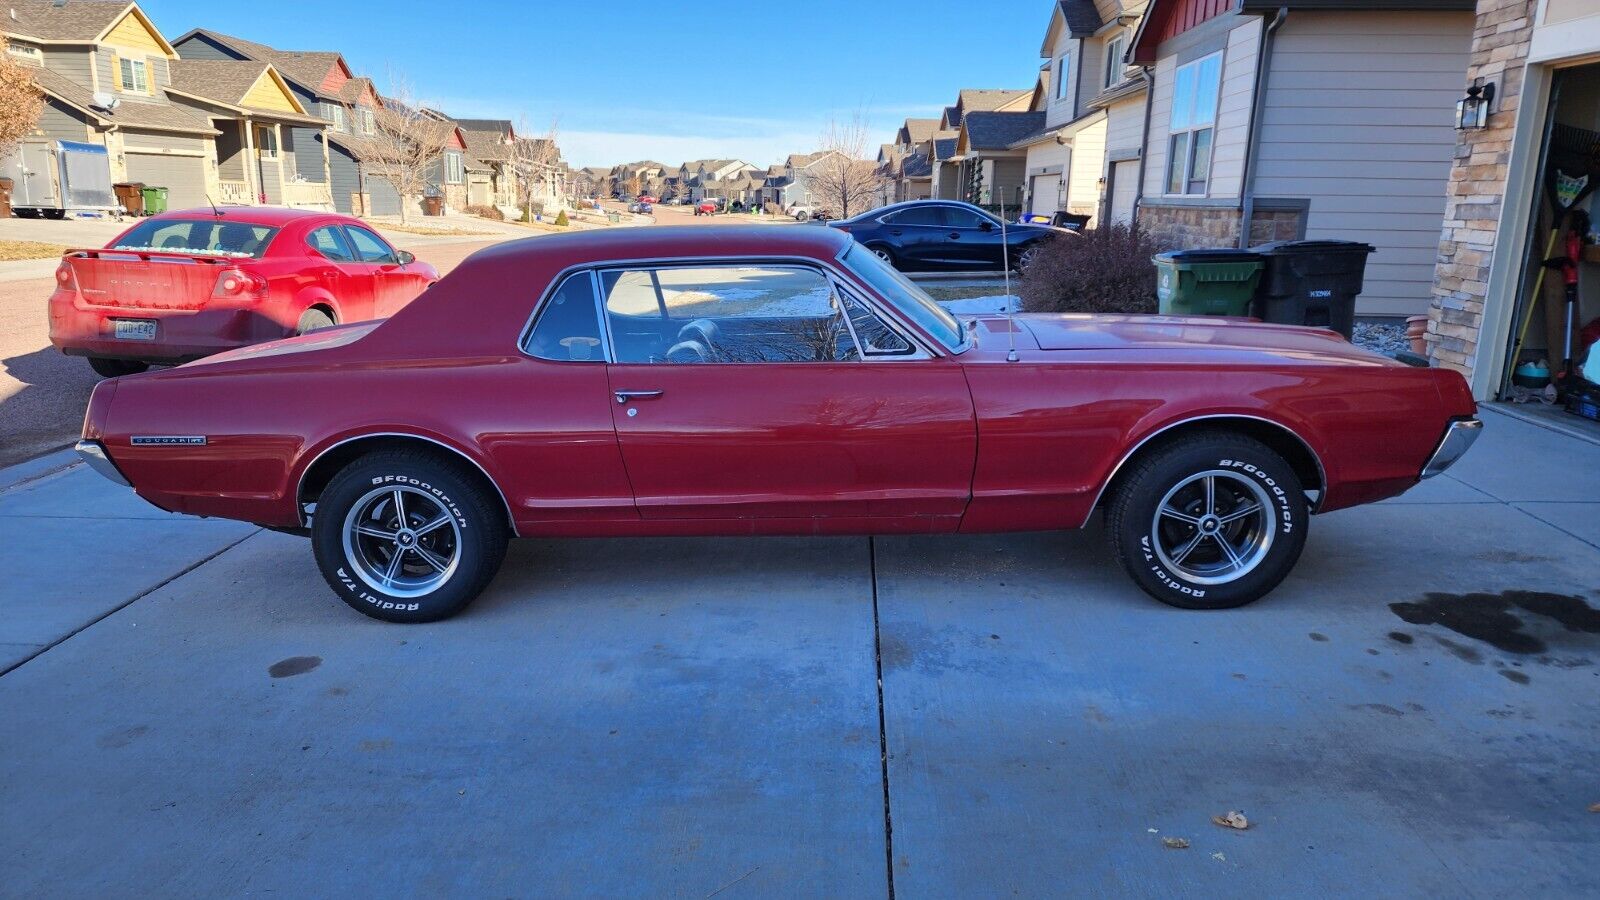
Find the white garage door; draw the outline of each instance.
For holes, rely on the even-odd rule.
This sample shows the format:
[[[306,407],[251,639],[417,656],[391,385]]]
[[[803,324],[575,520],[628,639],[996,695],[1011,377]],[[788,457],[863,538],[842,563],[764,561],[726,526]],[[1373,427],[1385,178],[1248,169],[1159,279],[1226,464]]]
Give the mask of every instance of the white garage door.
[[[1110,217],[1113,223],[1131,224],[1137,195],[1138,160],[1116,162],[1113,167],[1113,179],[1110,210]]]
[[[1061,209],[1064,200],[1061,189],[1063,176],[1059,174],[1034,175],[1030,180],[1030,213],[1052,215]]]
[[[200,157],[175,156],[129,152],[126,156],[127,180],[131,182],[142,182],[148,186],[168,188],[168,210],[176,210],[208,206],[205,191],[204,162]]]

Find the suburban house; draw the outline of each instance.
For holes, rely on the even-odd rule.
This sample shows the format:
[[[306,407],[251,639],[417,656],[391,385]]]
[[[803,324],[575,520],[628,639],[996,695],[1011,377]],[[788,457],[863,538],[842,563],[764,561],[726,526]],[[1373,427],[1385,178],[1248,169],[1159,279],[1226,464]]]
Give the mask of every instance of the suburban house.
[[[727,193],[729,180],[748,172],[761,171],[758,167],[742,160],[728,159],[712,159],[686,162],[680,167],[679,176],[683,183],[688,187],[691,199],[696,202],[709,198],[716,199],[729,199]]]
[[[520,210],[522,200],[519,192],[516,165],[516,147],[519,139],[510,120],[480,119],[457,119],[456,123],[462,132],[468,156],[468,175],[467,201],[469,206],[503,208]]]
[[[1498,399],[1507,391],[1512,370],[1521,362],[1546,358],[1555,370],[1565,356],[1566,312],[1563,280],[1548,272],[1536,293],[1537,273],[1550,253],[1551,237],[1572,224],[1552,205],[1550,185],[1560,178],[1573,185],[1579,178],[1600,179],[1596,157],[1600,149],[1600,4],[1590,0],[1479,0],[1472,29],[1468,63],[1454,85],[1466,119],[1457,130],[1444,197],[1443,230],[1437,244],[1428,337],[1431,360],[1466,374],[1478,400]],[[1589,245],[1577,267],[1578,281],[1573,331],[1600,316],[1600,251]],[[1593,193],[1572,206],[1600,217]],[[1485,116],[1473,117],[1465,102],[1471,97],[1486,103]],[[1513,349],[1525,327],[1526,335],[1514,354]]]
[[[1358,314],[1398,316],[1426,313],[1433,294],[1434,268],[1456,140],[1452,117],[1462,90],[1474,28],[1474,0],[1151,0],[1130,44],[1130,61],[1146,68],[1150,81],[1137,218],[1141,225],[1181,246],[1246,246],[1276,239],[1323,238],[1365,241],[1377,248],[1368,261]]]
[[[1026,152],[1026,209],[1041,216],[1062,212],[1089,217],[1095,222],[1105,215],[1102,186],[1113,184],[1113,174],[1124,174],[1126,191],[1136,186],[1136,170],[1143,120],[1142,94],[1130,89],[1142,85],[1142,78],[1128,78],[1124,57],[1133,24],[1143,10],[1144,0],[1059,0],[1054,4],[1040,52],[1045,61],[1030,108],[1045,115],[1043,127],[1011,145]],[[1107,142],[1113,117],[1108,105],[1117,109],[1118,155],[1122,162],[1133,160],[1135,167],[1109,171]],[[1130,221],[1132,209],[1119,210],[1120,221]]]
[[[22,141],[22,157],[60,140],[105,146],[111,182],[133,181],[167,188],[170,208],[202,206],[208,203],[276,203],[322,208],[330,205],[327,157],[319,150],[302,157],[293,150],[302,133],[319,134],[325,125],[298,100],[277,68],[269,62],[225,63],[183,59],[135,3],[54,3],[49,0],[8,0],[0,24],[16,59],[38,67],[34,75],[47,103],[35,135]]]
[[[880,175],[887,180],[882,198],[884,203],[930,198],[932,194],[932,143],[939,135],[958,136],[956,131],[939,132],[940,119],[907,118],[897,132],[894,143],[883,145],[880,149],[878,160]]]
[[[987,161],[980,155],[971,167],[967,165],[966,151],[961,149],[961,130],[967,116],[975,112],[1020,113],[1027,115],[1035,93],[1031,90],[963,89],[958,93],[957,102],[943,110],[936,131],[956,133],[947,156],[940,153],[937,145],[931,162],[930,195],[942,199],[977,200],[979,193],[974,191],[974,173],[993,172],[993,157]],[[995,126],[993,121],[981,124],[980,141],[987,142],[996,137],[1009,134],[1008,142],[1023,137],[1038,125],[1031,118],[1023,130]],[[1015,171],[1013,190],[1020,195],[1022,176],[1023,152],[1007,152],[1010,148],[1002,146],[991,149],[994,154],[1015,159],[1015,165],[1003,164],[1001,174],[1009,176],[1013,167]],[[992,194],[995,183],[992,176],[989,185]]]
[[[939,134],[949,134],[954,136],[946,137],[935,137],[931,143],[933,150],[929,160],[930,166],[930,189],[932,198],[952,200],[959,198],[959,162],[956,158],[958,131],[940,131]]]
[[[313,182],[312,162],[326,155],[332,207],[348,214],[367,212],[369,203],[357,151],[360,137],[372,135],[377,96],[369,79],[356,77],[338,52],[280,50],[266,45],[208,29],[193,29],[173,42],[183,59],[270,62],[279,71],[302,107],[328,124],[319,131],[301,128],[290,130],[287,148],[296,160],[297,175]]]

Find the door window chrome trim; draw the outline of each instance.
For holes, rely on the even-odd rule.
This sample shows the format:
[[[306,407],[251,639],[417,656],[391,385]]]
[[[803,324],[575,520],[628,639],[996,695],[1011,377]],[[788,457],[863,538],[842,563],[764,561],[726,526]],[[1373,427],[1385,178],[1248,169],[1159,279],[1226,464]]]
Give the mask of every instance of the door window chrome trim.
[[[1195,416],[1175,421],[1147,435],[1124,454],[1113,467],[1102,482],[1089,509],[1089,513],[1079,528],[1086,527],[1095,509],[1099,506],[1104,494],[1123,466],[1145,446],[1160,435],[1180,426],[1202,421],[1224,419],[1243,419],[1261,422],[1275,427],[1296,439],[1312,458],[1317,467],[1320,486],[1317,501],[1310,506],[1312,514],[1319,511],[1327,495],[1329,486],[1325,467],[1320,457],[1312,446],[1298,432],[1278,421],[1255,415],[1239,413],[1224,413]]]
[[[472,456],[453,446],[431,437],[405,432],[384,431],[358,434],[340,440],[322,450],[308,463],[301,470],[294,494],[297,517],[303,527],[309,527],[310,523],[305,514],[304,483],[307,475],[324,456],[341,446],[357,441],[371,438],[394,437],[420,440],[437,446],[468,462],[482,474],[494,488],[508,516],[508,522],[513,536],[519,536],[515,515],[507,497],[496,479]]]

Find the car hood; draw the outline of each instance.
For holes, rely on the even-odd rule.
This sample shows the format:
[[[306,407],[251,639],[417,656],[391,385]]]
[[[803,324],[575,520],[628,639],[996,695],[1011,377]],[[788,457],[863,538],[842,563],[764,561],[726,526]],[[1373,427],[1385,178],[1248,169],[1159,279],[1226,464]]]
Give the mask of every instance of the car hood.
[[[1127,349],[1173,351],[1213,350],[1264,351],[1283,356],[1313,357],[1369,364],[1403,364],[1352,345],[1339,334],[1326,329],[1263,323],[1253,319],[1217,317],[1186,317],[1141,315],[1019,314],[1014,320],[1033,337],[1042,351],[1110,350]],[[1004,330],[1003,321],[995,330]]]

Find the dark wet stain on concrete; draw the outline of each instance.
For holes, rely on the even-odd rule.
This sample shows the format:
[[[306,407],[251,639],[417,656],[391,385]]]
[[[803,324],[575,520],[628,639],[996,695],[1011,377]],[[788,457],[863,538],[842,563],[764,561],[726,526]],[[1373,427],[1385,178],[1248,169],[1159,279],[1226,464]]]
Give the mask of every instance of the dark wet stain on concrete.
[[[1498,672],[1505,678],[1515,683],[1525,685],[1530,683],[1531,679],[1527,674],[1513,669],[1502,669]]]
[[[97,745],[102,749],[119,749],[126,746],[149,732],[149,726],[141,724],[102,735],[97,741]]]
[[[885,634],[880,637],[879,652],[881,667],[886,672],[906,666],[912,661],[914,654],[912,648],[903,640],[892,634]]]
[[[1365,652],[1369,655],[1375,656],[1380,655],[1379,651],[1374,648],[1366,648]]]
[[[1414,643],[1414,637],[1408,633],[1396,631],[1388,632],[1389,639],[1398,643],[1409,645]]]
[[[1309,635],[1310,639],[1317,642],[1328,642],[1329,638],[1324,634],[1316,632],[1310,632]]]
[[[1359,704],[1350,705],[1349,708],[1353,710],[1369,710],[1392,716],[1402,716],[1405,714],[1400,710],[1387,704],[1375,703]]]
[[[1532,563],[1556,561],[1553,557],[1541,555],[1535,555],[1506,550],[1491,550],[1474,555],[1474,559],[1487,562],[1500,563]]]
[[[322,657],[312,656],[298,656],[285,659],[271,665],[268,669],[268,674],[273,678],[282,678],[294,676],[308,672],[318,667],[322,661]]]
[[[1391,610],[1404,621],[1414,625],[1440,625],[1466,637],[1481,641],[1505,652],[1522,655],[1541,654],[1548,648],[1544,640],[1522,630],[1525,621],[1515,612],[1525,612],[1553,620],[1571,632],[1600,633],[1600,613],[1579,596],[1531,591],[1511,590],[1496,594],[1482,593],[1455,594],[1427,593],[1422,601],[1390,603]]]
[[[1435,639],[1438,644],[1443,647],[1454,656],[1473,665],[1481,665],[1483,661],[1482,653],[1476,649],[1443,637],[1436,636]]]

